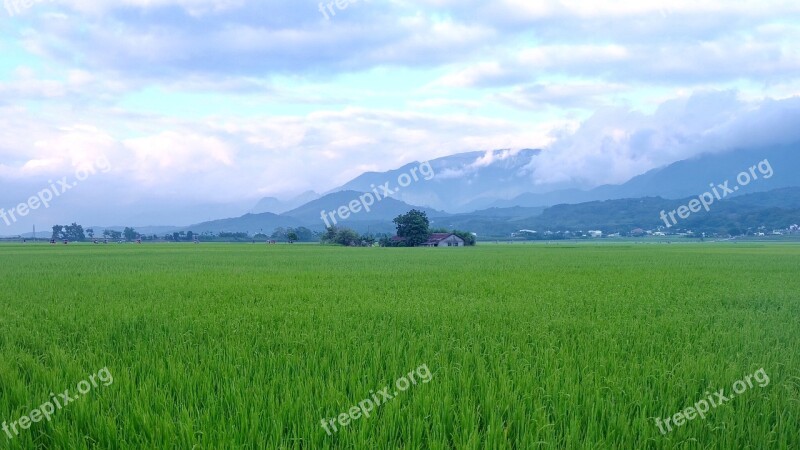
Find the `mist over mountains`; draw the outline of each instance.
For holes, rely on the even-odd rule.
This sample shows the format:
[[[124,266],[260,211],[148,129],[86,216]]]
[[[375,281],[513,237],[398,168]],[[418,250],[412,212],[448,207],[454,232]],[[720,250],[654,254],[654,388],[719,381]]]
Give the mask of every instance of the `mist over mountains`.
[[[577,188],[553,189],[537,185],[535,177],[536,161],[543,151],[527,149],[517,151],[505,150],[463,153],[429,161],[436,174],[430,181],[420,180],[397,192],[392,198],[411,205],[423,206],[444,211],[451,214],[466,213],[489,208],[538,207],[622,198],[655,197],[678,199],[706,191],[710,184],[734,179],[737,174],[767,159],[774,169],[774,174],[768,181],[748,186],[748,193],[799,185],[797,171],[800,166],[800,156],[795,145],[762,149],[742,149],[725,153],[705,154],[646,172],[620,185],[606,185],[586,190]],[[343,191],[370,192],[374,186],[393,181],[421,163],[413,162],[391,171],[366,173],[333,190],[314,206],[325,206],[330,194]],[[286,204],[297,203],[296,199],[260,212],[283,213]],[[256,209],[262,209],[276,199],[269,198],[261,201]],[[313,197],[315,193],[305,193],[304,197]]]

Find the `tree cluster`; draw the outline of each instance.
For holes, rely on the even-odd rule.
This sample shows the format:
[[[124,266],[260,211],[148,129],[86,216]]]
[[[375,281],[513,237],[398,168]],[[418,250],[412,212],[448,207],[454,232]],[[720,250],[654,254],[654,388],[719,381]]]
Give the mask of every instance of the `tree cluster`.
[[[108,239],[115,240],[121,240],[122,238],[122,232],[107,229],[103,231],[103,237]]]
[[[192,242],[196,239],[200,240],[201,235],[196,235],[193,231],[189,231],[173,232],[171,236],[169,235],[165,236],[165,240],[171,240],[175,242],[186,241]]]
[[[52,228],[52,239],[57,240],[66,240],[76,242],[81,242],[86,240],[85,232],[82,226],[74,222],[70,225],[54,225]]]
[[[272,234],[270,238],[273,240],[283,242],[313,242],[319,239],[317,234],[316,234],[311,230],[305,227],[291,228],[278,227]]]
[[[328,227],[321,237],[321,241],[323,244],[327,244],[347,246],[355,246],[359,247],[364,246],[373,246],[376,241],[376,238],[370,234],[359,235],[356,231],[348,228]]]

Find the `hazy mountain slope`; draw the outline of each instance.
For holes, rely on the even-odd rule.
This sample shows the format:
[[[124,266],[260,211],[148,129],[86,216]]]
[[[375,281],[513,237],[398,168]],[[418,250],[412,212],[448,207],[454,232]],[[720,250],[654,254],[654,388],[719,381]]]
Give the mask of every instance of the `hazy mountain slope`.
[[[182,230],[190,230],[196,233],[211,232],[217,233],[221,231],[230,232],[249,232],[251,235],[262,231],[269,234],[276,228],[281,227],[297,227],[303,225],[299,221],[293,218],[269,213],[261,214],[247,214],[241,217],[216,220],[197,224],[182,228]]]
[[[435,177],[427,181],[421,176],[409,186],[402,189],[393,197],[409,204],[422,205],[452,213],[457,212],[467,212],[487,206],[499,199],[512,198],[529,190],[531,186],[530,179],[523,171],[541,151],[526,149],[515,152],[504,150],[462,153],[429,161]],[[379,173],[373,172],[363,174],[331,192],[347,190],[366,192],[387,182],[393,187],[398,187],[398,177],[421,165],[418,161],[394,170]]]
[[[250,212],[253,214],[268,213],[281,214],[285,212],[296,208],[316,199],[321,198],[319,194],[313,191],[308,191],[288,201],[281,201],[280,199],[273,197],[267,197],[260,200]]]
[[[749,172],[750,168],[765,160],[769,163],[763,166],[771,169],[773,175],[767,179],[756,169],[759,179],[752,182],[736,194],[741,195],[800,185],[800,145],[762,149],[742,149],[720,154],[707,154],[691,159],[677,162],[663,168],[650,171],[634,178],[620,186],[603,186],[593,190],[603,196],[621,198],[633,196],[660,196],[666,198],[681,198],[687,196],[698,195],[710,189],[710,184],[722,184],[728,179],[732,187],[736,182],[737,175],[742,172]]]
[[[504,208],[517,206],[528,207],[550,206],[564,203],[571,204],[600,200],[647,197],[680,198],[705,192],[711,183],[717,184],[729,180],[734,183],[737,175],[764,160],[768,161],[773,173],[772,178],[755,180],[737,195],[800,185],[800,144],[786,147],[743,149],[722,153],[702,155],[689,160],[680,161],[635,177],[620,185],[606,185],[587,190],[575,185],[534,186],[527,168],[541,152],[537,150],[474,152],[458,154],[429,161],[436,177],[428,181],[420,180],[401,190],[395,197],[410,204],[423,205],[453,213],[464,213],[493,207]],[[388,181],[396,186],[397,177],[420,165],[412,163],[392,171],[377,173],[365,173],[333,191],[348,190],[369,191],[371,186],[380,185]]]
[[[323,210],[328,212],[337,211],[340,207],[349,205],[354,200],[358,200],[364,193],[353,191],[343,191],[329,194],[291,211],[285,212],[283,216],[295,219],[305,224],[320,227],[325,226],[321,216]],[[390,222],[397,216],[415,208],[423,211],[429,215],[448,215],[446,213],[429,208],[414,206],[390,197],[375,202],[370,208],[369,212],[363,210],[358,213],[350,215],[348,219],[342,220],[336,215],[337,221],[345,226],[350,227],[349,223],[363,221],[386,221]]]
[[[575,203],[601,200],[655,196],[666,198],[679,198],[701,194],[710,189],[710,184],[721,184],[728,180],[731,186],[735,185],[737,175],[764,160],[769,162],[764,165],[772,168],[773,176],[767,179],[756,169],[759,179],[742,188],[736,195],[772,190],[787,187],[800,186],[800,145],[786,147],[738,150],[719,154],[706,154],[693,159],[680,161],[659,169],[655,169],[636,177],[621,185],[604,185],[588,191],[572,190],[564,190],[537,194],[527,193],[510,200],[494,202],[494,206],[502,207],[517,206],[545,206],[563,203]]]

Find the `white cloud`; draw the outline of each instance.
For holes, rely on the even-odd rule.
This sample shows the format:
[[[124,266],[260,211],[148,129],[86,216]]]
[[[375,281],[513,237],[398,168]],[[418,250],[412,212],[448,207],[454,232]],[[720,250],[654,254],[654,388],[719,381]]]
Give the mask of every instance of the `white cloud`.
[[[800,132],[794,124],[800,117],[800,97],[780,101],[766,100],[755,102],[742,101],[734,92],[707,92],[664,102],[653,115],[621,108],[601,110],[584,122],[578,128],[561,133],[556,141],[528,168],[535,183],[542,185],[568,183],[589,187],[605,184],[618,184],[646,171],[703,153],[719,153],[742,148],[764,148],[800,142]]]
[[[189,132],[166,131],[156,135],[126,140],[122,144],[132,151],[132,168],[137,182],[149,186],[158,185],[166,179],[171,181],[180,176],[194,176],[199,172],[208,172],[218,170],[221,166],[234,167],[233,149],[226,143],[215,137]],[[189,181],[184,178],[183,182]]]

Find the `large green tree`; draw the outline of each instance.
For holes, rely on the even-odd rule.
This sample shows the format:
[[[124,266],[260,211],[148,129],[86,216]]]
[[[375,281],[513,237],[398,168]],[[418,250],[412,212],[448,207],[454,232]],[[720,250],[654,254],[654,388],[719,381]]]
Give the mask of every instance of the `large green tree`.
[[[123,235],[127,241],[133,241],[137,239],[138,235],[134,228],[130,227],[125,227],[123,233]]]
[[[54,225],[52,228],[52,238],[50,239],[57,240],[65,239],[65,237],[64,226],[60,225]]]
[[[81,242],[86,240],[84,229],[81,225],[73,222],[70,226],[66,227],[67,233],[70,239],[75,241],[79,241]]]
[[[427,241],[430,235],[430,223],[425,212],[414,209],[407,213],[397,217],[392,221],[396,224],[397,230],[397,236],[404,238],[407,246],[417,246]]]
[[[53,232],[52,239],[75,241],[81,242],[86,240],[86,238],[83,227],[73,222],[72,224],[67,226],[57,225],[53,226]]]

